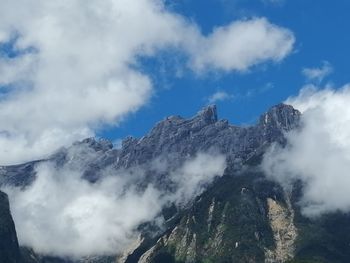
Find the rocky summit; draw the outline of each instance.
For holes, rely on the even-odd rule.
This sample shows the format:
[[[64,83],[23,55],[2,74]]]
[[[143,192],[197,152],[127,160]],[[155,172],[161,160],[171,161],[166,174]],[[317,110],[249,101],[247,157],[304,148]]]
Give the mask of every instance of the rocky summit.
[[[35,262],[39,263],[60,262],[98,262],[189,263],[264,262],[268,263],[281,262],[350,262],[350,215],[341,213],[328,214],[315,218],[308,218],[303,216],[298,205],[301,196],[303,185],[297,181],[287,189],[268,179],[259,167],[265,151],[274,143],[286,145],[285,134],[301,127],[301,113],[289,105],[280,104],[273,107],[261,116],[256,125],[245,127],[236,126],[218,118],[216,105],[208,106],[189,119],[185,119],[179,116],[170,116],[156,124],[148,134],[141,138],[128,137],[124,139],[120,148],[116,148],[107,140],[90,138],[75,143],[70,147],[60,149],[48,158],[14,166],[4,166],[0,168],[0,185],[5,186],[14,186],[24,188],[36,180],[36,168],[38,164],[49,161],[57,167],[72,166],[83,163],[82,177],[93,185],[99,181],[106,166],[115,169],[130,169],[137,167],[144,170],[143,177],[138,186],[141,190],[150,181],[156,188],[173,190],[168,177],[169,172],[182,165],[188,157],[201,152],[225,155],[227,164],[224,175],[217,178],[192,200],[184,205],[168,204],[162,209],[163,227],[153,227],[151,222],[139,226],[140,236],[133,245],[122,253],[106,256],[97,255],[81,259],[43,255],[27,247],[19,248],[15,229],[9,212],[8,201],[5,195],[1,193],[0,234],[0,262]],[[168,165],[160,172],[155,172],[149,164],[160,158],[166,159]]]

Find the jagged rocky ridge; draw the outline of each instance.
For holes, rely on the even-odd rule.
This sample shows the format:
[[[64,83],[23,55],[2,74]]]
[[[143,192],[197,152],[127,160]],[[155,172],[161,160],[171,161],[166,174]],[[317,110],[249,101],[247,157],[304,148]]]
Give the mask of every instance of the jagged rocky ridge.
[[[114,168],[128,168],[138,165],[143,165],[159,157],[169,157],[175,168],[187,157],[199,152],[216,151],[226,155],[230,164],[235,164],[237,168],[251,157],[261,154],[273,142],[284,143],[284,133],[296,127],[299,123],[300,113],[288,105],[280,104],[273,107],[266,113],[261,116],[257,125],[249,127],[242,127],[230,125],[227,120],[218,120],[216,105],[206,107],[191,119],[185,119],[179,116],[171,116],[156,124],[149,134],[139,139],[130,136],[123,140],[121,149],[114,149],[112,143],[103,139],[97,140],[90,138],[75,143],[70,148],[77,148],[82,145],[86,147],[85,151],[78,150],[74,156],[68,156],[69,149],[63,148],[47,159],[14,166],[0,167],[0,184],[27,185],[35,178],[34,168],[37,163],[48,160],[54,161],[59,167],[74,158],[87,159],[89,151],[95,151],[94,159],[90,159],[84,174],[84,177],[91,181],[97,180],[99,175],[98,171],[112,164]]]
[[[86,164],[83,177],[92,182],[98,181],[102,169],[111,166],[117,169],[139,166],[145,169],[145,182],[152,181],[159,187],[166,187],[166,174],[155,174],[148,168],[147,164],[159,157],[171,160],[169,169],[179,166],[188,156],[192,156],[199,152],[210,152],[226,154],[228,166],[223,177],[219,178],[201,195],[191,204],[185,207],[169,207],[163,211],[166,222],[166,229],[155,236],[145,232],[137,246],[126,252],[124,256],[89,259],[85,262],[162,262],[286,262],[290,260],[311,260],[309,262],[350,262],[350,253],[347,248],[350,241],[350,221],[348,215],[338,214],[327,215],[315,220],[305,218],[301,215],[297,205],[302,186],[297,184],[288,193],[275,183],[267,180],[262,172],[257,168],[266,149],[273,143],[285,144],[285,133],[300,126],[300,113],[288,105],[280,104],[273,107],[266,113],[262,115],[255,126],[247,127],[240,127],[229,124],[227,120],[218,120],[216,106],[206,107],[191,119],[185,119],[179,116],[171,116],[160,122],[145,136],[140,139],[129,137],[124,140],[120,149],[115,149],[109,141],[90,138],[74,144],[68,149],[62,148],[47,159],[30,162],[25,164],[0,168],[0,185],[8,184],[25,187],[35,179],[35,166],[42,161],[51,160],[59,167],[68,163],[74,163],[75,158],[85,160]],[[30,249],[22,249],[23,262],[71,262],[66,259],[53,259],[48,257],[35,255]],[[341,222],[343,229],[349,230],[343,232],[338,229]]]

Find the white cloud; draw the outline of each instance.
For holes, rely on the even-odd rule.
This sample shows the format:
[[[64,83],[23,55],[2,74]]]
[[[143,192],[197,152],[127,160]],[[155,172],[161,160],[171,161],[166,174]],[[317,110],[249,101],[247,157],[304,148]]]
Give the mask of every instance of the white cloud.
[[[14,58],[0,57],[0,84],[15,87],[0,100],[0,158],[3,165],[42,157],[59,147],[87,136],[92,136],[101,124],[117,124],[130,113],[136,111],[150,99],[153,89],[149,76],[137,70],[138,58],[142,56],[155,56],[160,49],[174,48],[186,54],[189,60],[188,65],[198,72],[209,68],[227,71],[238,70],[245,70],[254,65],[268,61],[281,61],[291,50],[295,39],[289,30],[273,25],[263,18],[258,18],[234,22],[226,26],[219,27],[209,36],[202,35],[196,25],[188,21],[183,17],[167,10],[161,0],[127,0],[85,1],[81,0],[63,1],[27,0],[0,0],[0,42],[14,41],[14,49],[20,54]]]
[[[350,110],[348,106],[350,102],[350,84],[336,90],[328,88],[322,89],[318,89],[314,86],[309,86],[303,89],[297,97],[289,98],[286,103],[292,104],[295,108],[299,109],[303,112],[302,119],[302,128],[287,135],[288,143],[286,148],[275,146],[265,155],[263,166],[268,176],[280,182],[284,185],[288,185],[295,180],[301,180],[305,185],[301,202],[302,211],[305,215],[314,216],[329,212],[339,211],[350,212],[350,197],[349,193],[350,177]]]
[[[225,71],[244,71],[253,66],[262,62],[270,60],[278,62],[287,56],[291,51],[295,40],[292,32],[284,28],[279,27],[270,23],[264,18],[256,18],[250,20],[236,21],[224,27],[219,27],[214,30],[212,34],[207,37],[194,53],[193,64],[194,68],[200,71],[212,68],[219,68]]]
[[[57,171],[49,164],[43,164],[37,168],[38,176],[34,184],[23,191],[19,189],[6,190],[10,195],[11,205],[19,239],[22,245],[32,247],[36,252],[61,256],[73,256],[77,257],[89,255],[115,253],[119,252],[136,236],[135,229],[139,224],[152,219],[159,213],[161,204],[157,202],[160,194],[150,186],[143,193],[139,193],[134,189],[130,189],[123,195],[121,187],[125,185],[124,178],[120,176],[108,177],[101,182],[93,185],[81,179],[79,173],[66,169]]]
[[[228,100],[233,98],[233,95],[230,94],[224,91],[217,91],[208,98],[208,102],[212,104],[212,103],[216,103],[216,102]]]
[[[324,61],[321,67],[317,68],[305,68],[302,70],[302,74],[310,81],[315,81],[319,83],[323,81],[323,79],[329,75],[333,72],[333,68],[329,62],[325,61]]]
[[[20,57],[10,58],[0,58],[0,87],[8,85],[14,83],[12,82],[17,82],[29,80],[31,77],[31,69],[35,68],[35,57],[31,54],[26,54]]]
[[[223,175],[224,170],[226,166],[226,161],[223,155],[217,154],[199,153],[195,158],[190,161],[185,162],[183,166],[171,174],[172,181],[178,185],[178,189],[175,193],[171,198],[178,204],[185,204],[189,202],[194,196],[198,196],[200,194],[204,191],[206,186],[213,180],[215,176],[219,176]]]
[[[45,254],[74,257],[78,258],[83,256],[121,253],[138,237],[137,227],[142,223],[155,220],[158,224],[163,222],[159,215],[163,206],[170,202],[174,202],[180,205],[185,204],[201,193],[206,185],[212,182],[215,177],[223,175],[226,165],[225,156],[200,153],[196,157],[186,159],[183,166],[169,173],[170,185],[177,187],[175,192],[157,188],[155,184],[151,182],[142,190],[136,186],[145,183],[144,168],[135,167],[130,170],[116,170],[110,167],[101,172],[102,179],[96,183],[92,184],[80,178],[84,169],[96,153],[84,147],[80,148],[76,146],[70,150],[69,157],[70,162],[59,169],[49,162],[43,163],[36,168],[37,178],[32,185],[28,186],[24,189],[7,187],[2,190],[8,193],[11,204],[11,209],[16,225],[19,242],[23,245],[31,247],[37,252]],[[156,174],[157,169],[169,169],[167,161],[159,161],[152,164],[152,169]]]

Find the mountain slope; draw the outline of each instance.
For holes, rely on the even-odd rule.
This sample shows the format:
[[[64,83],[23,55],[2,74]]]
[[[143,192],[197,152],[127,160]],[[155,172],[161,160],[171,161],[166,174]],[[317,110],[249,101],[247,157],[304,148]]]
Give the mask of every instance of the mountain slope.
[[[10,211],[8,198],[6,194],[0,191],[0,262],[9,263],[19,263],[21,259],[20,254],[15,227]]]
[[[91,138],[75,143],[70,147],[61,149],[47,159],[14,166],[0,167],[0,185],[12,185],[23,187],[30,185],[36,180],[36,167],[42,163],[50,161],[58,168],[67,166],[74,167],[78,164],[83,167],[81,176],[92,184],[101,181],[105,169],[141,169],[143,173],[142,180],[134,181],[137,188],[143,190],[150,183],[165,193],[172,193],[171,173],[190,157],[202,152],[209,152],[214,155],[221,154],[226,156],[227,165],[224,175],[207,186],[206,190],[189,203],[180,205],[175,203],[164,206],[162,213],[166,223],[159,229],[147,224],[139,226],[141,235],[139,244],[117,258],[117,262],[131,263],[136,262],[150,263],[193,262],[268,262],[350,262],[350,216],[341,213],[325,215],[314,219],[306,218],[301,214],[298,204],[302,191],[302,185],[297,183],[287,190],[274,182],[267,180],[259,167],[263,154],[272,143],[286,144],[285,133],[299,128],[301,113],[288,105],[278,104],[261,116],[257,124],[249,127],[241,127],[229,124],[227,120],[219,120],[215,106],[206,107],[191,119],[185,119],[179,116],[171,116],[156,124],[150,132],[140,139],[129,137],[123,140],[121,149],[113,148],[112,144],[106,140],[98,140]],[[76,260],[35,255],[30,249],[23,249],[24,258],[40,263],[55,262],[65,263],[78,262],[115,262],[117,256],[107,257],[93,257]],[[166,160],[166,166],[162,171],[154,170],[151,164],[159,159]]]
[[[139,262],[283,262],[293,257],[297,232],[293,220],[293,212],[286,194],[280,186],[272,182],[267,181],[262,173],[251,167],[246,167],[243,171],[237,172],[227,171],[225,175],[214,183],[207,191],[197,198],[193,205],[187,210],[173,227],[164,235],[160,237],[156,244],[142,255]]]

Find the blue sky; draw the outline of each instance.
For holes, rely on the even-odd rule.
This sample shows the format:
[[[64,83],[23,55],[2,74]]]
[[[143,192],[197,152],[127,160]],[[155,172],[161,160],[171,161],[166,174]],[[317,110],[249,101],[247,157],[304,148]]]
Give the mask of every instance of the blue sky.
[[[158,122],[171,114],[189,118],[209,103],[217,103],[219,116],[237,125],[251,125],[270,107],[298,94],[306,84],[315,83],[319,89],[325,86],[341,87],[348,82],[349,68],[347,57],[350,38],[346,26],[350,24],[350,2],[343,0],[329,1],[285,0],[207,0],[203,1],[185,0],[89,0],[54,1],[38,0],[20,0],[12,1],[0,0],[0,159],[4,165],[45,157],[60,147],[91,136],[104,137],[116,142],[127,136],[142,137]]]
[[[277,1],[207,0],[199,2],[194,0],[183,0],[181,1],[168,1],[168,7],[194,21],[200,25],[204,34],[208,34],[217,26],[225,24],[237,19],[256,17],[266,17],[272,23],[288,28],[295,34],[296,40],[293,53],[279,63],[265,63],[257,66],[246,72],[232,72],[226,73],[218,71],[201,76],[188,72],[179,77],[174,77],[174,69],[167,65],[167,57],[157,57],[143,62],[143,69],[151,75],[156,87],[156,91],[149,103],[136,113],[131,115],[116,128],[103,131],[98,135],[112,139],[122,138],[128,135],[139,137],[148,132],[154,125],[158,121],[169,115],[179,115],[189,118],[208,103],[208,98],[215,92],[221,91],[233,95],[229,99],[217,102],[219,117],[227,119],[233,124],[244,125],[254,123],[260,114],[273,105],[285,100],[290,96],[297,95],[299,91],[307,81],[301,72],[303,68],[321,67],[323,61],[328,61],[334,69],[330,81],[337,86],[344,84],[349,80],[350,70],[349,63],[346,58],[349,54],[350,36],[347,32],[347,25],[350,25],[350,17],[347,12],[350,8],[350,1],[340,0],[334,2],[322,0],[317,2],[309,0]]]

